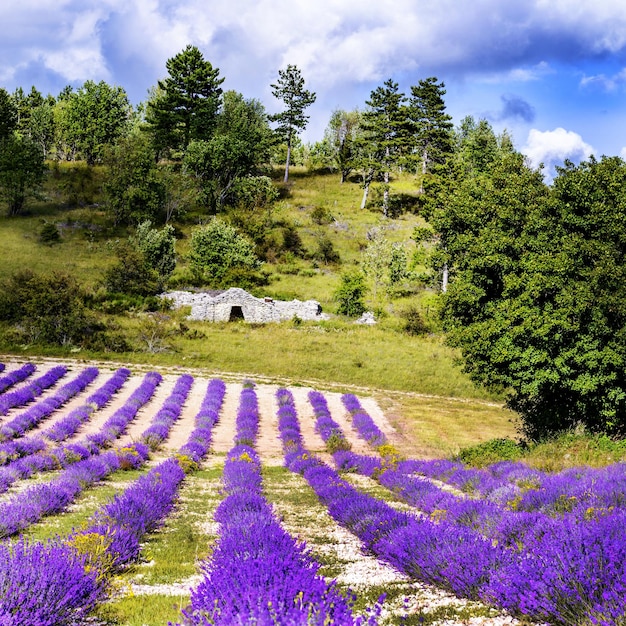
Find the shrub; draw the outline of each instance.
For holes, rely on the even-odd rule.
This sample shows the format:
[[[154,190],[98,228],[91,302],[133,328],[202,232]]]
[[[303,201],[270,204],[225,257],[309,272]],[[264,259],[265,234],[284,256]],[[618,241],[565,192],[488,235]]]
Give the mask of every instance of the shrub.
[[[52,245],[60,242],[61,238],[60,233],[55,223],[47,222],[40,228],[39,234],[39,241],[44,244],[48,245]]]
[[[214,218],[206,225],[192,231],[189,256],[189,266],[194,277],[198,282],[218,286],[224,285],[229,273],[235,272],[252,273],[260,267],[261,263],[255,253],[253,244],[234,227],[220,219]]]
[[[515,460],[523,456],[523,448],[516,442],[508,438],[501,438],[490,440],[477,445],[462,449],[459,453],[458,458],[462,462],[475,467],[483,467],[504,460]]]
[[[355,317],[362,315],[365,310],[364,295],[366,291],[365,279],[362,273],[357,271],[342,274],[340,284],[334,295],[335,300],[338,302],[337,314]]]
[[[400,312],[400,317],[403,323],[403,330],[408,334],[414,336],[419,336],[427,334],[429,331],[429,326],[422,313],[421,309],[416,306],[412,305]]]

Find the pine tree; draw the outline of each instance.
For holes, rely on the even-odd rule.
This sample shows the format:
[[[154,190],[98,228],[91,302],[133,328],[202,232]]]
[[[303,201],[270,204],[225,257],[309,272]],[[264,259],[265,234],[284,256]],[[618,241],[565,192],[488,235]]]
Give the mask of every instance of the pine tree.
[[[406,99],[405,95],[398,91],[398,84],[390,79],[381,86],[371,92],[370,100],[366,102],[368,108],[363,114],[362,124],[364,131],[363,144],[369,147],[364,152],[369,170],[382,174],[384,184],[383,197],[383,213],[387,217],[389,205],[389,186],[391,169],[397,164],[402,153],[407,144],[408,138],[404,103]],[[366,183],[365,194],[373,176]]]
[[[418,86],[412,86],[407,111],[415,144],[416,153],[421,163],[421,174],[425,175],[432,170],[433,165],[441,165],[454,153],[453,126],[451,116],[447,114],[444,99],[445,91],[443,82],[437,83],[436,77],[430,77],[419,81]]]
[[[287,153],[285,169],[284,182],[288,181],[292,142],[299,132],[306,128],[309,118],[303,111],[316,101],[316,94],[305,89],[305,81],[299,69],[293,65],[288,65],[285,70],[279,70],[279,77],[276,83],[271,85],[273,95],[284,102],[285,108],[283,112],[269,116],[270,121],[277,122],[276,132],[287,145]]]
[[[170,76],[159,82],[153,97],[148,103],[146,118],[153,136],[156,148],[160,152],[166,149],[185,150],[191,140],[206,140],[210,137],[214,129],[221,100],[223,78],[219,78],[219,69],[213,67],[211,63],[205,60],[200,50],[196,46],[188,45],[183,51],[168,60],[165,64]]]

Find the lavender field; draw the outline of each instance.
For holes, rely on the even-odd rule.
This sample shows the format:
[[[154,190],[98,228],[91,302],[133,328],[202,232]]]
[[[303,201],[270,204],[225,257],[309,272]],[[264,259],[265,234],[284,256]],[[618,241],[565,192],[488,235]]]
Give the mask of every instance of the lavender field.
[[[593,624],[626,624],[626,466],[620,463],[602,469],[576,468],[557,474],[542,473],[518,462],[501,462],[479,471],[448,460],[420,460],[403,455],[402,440],[372,397],[236,379],[222,380],[196,372],[135,370],[99,365],[7,362],[0,365],[0,624],[259,624]]]

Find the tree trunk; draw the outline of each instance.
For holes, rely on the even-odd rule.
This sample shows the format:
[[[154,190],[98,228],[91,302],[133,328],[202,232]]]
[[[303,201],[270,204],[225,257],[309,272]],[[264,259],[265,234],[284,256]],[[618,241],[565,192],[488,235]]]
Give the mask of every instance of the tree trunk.
[[[383,202],[383,215],[388,218],[389,200],[389,180],[390,176],[388,171],[384,171],[384,179]]]
[[[283,182],[286,183],[288,182],[289,170],[291,151],[291,143],[292,142],[288,141],[287,146],[287,156],[286,161],[284,178]]]
[[[442,293],[446,293],[448,284],[449,274],[448,264],[446,262],[443,267],[442,274]]]
[[[363,194],[360,208],[363,209],[365,208],[368,196],[369,190],[369,182],[364,183],[364,190]]]

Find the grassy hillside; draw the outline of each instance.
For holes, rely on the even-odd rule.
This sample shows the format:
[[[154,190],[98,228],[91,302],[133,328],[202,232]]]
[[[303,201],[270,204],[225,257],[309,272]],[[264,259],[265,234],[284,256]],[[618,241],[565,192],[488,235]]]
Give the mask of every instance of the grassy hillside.
[[[370,292],[367,304],[379,313],[379,323],[373,327],[356,326],[352,320],[338,317],[323,323],[287,323],[258,326],[243,323],[215,324],[187,321],[177,314],[163,327],[163,351],[151,353],[142,337],[146,322],[145,314],[134,312],[106,317],[106,323],[129,339],[134,351],[122,353],[90,352],[69,347],[16,346],[2,340],[0,350],[33,356],[40,354],[92,358],[159,365],[197,367],[212,371],[237,372],[292,381],[312,380],[325,385],[355,386],[404,393],[393,400],[398,414],[422,414],[420,394],[473,401],[472,408],[462,405],[482,427],[452,428],[452,433],[470,433],[441,444],[434,435],[422,451],[428,454],[458,449],[461,444],[481,442],[490,437],[515,433],[509,414],[500,408],[501,398],[474,386],[462,371],[456,353],[444,345],[442,336],[435,332],[419,337],[405,333],[398,313],[409,305],[418,305],[435,330],[436,293],[415,283],[408,283],[392,298]],[[281,185],[281,198],[265,214],[248,217],[265,222],[278,241],[286,224],[295,227],[305,249],[304,256],[282,255],[263,264],[269,282],[255,293],[283,299],[318,299],[327,313],[337,309],[333,296],[343,271],[360,266],[370,228],[382,228],[390,241],[404,243],[410,256],[413,252],[411,234],[422,218],[408,210],[399,210],[393,219],[385,219],[378,208],[359,209],[363,190],[357,182],[341,183],[337,174],[309,173],[303,168],[293,168],[289,184]],[[114,261],[113,248],[116,241],[128,237],[129,231],[114,227],[106,212],[101,189],[106,170],[70,163],[50,166],[42,199],[30,203],[24,215],[12,218],[0,216],[1,259],[0,280],[25,267],[37,272],[59,271],[72,274],[89,289],[97,289],[105,270]],[[191,229],[209,216],[194,209],[176,223],[178,263],[174,283],[185,273],[185,260]],[[410,207],[416,185],[412,175],[392,181],[401,206]],[[328,265],[313,258],[321,238],[329,239],[340,260]],[[42,244],[38,235],[44,223],[55,223],[62,237],[58,245]],[[430,400],[430,416],[445,425],[451,400]],[[488,409],[491,419],[478,419],[485,401],[496,404]],[[241,220],[241,215],[232,214],[233,221]],[[498,427],[488,425],[493,417]]]

